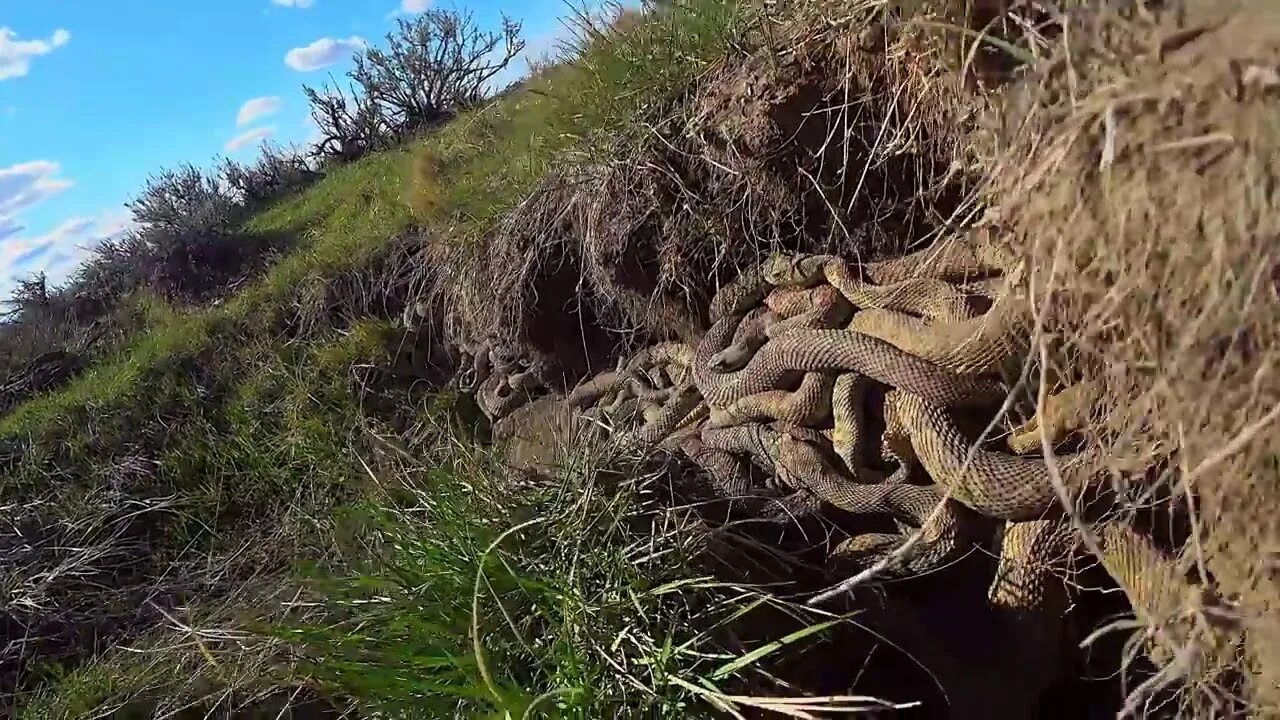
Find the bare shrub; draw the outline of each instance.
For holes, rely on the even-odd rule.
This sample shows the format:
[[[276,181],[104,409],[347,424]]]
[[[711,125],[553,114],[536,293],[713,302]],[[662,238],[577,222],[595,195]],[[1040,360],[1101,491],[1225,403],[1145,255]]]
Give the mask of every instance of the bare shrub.
[[[303,90],[311,107],[311,116],[320,133],[320,138],[314,146],[314,154],[324,159],[346,162],[355,160],[370,152],[386,147],[390,143],[391,129],[383,113],[381,105],[367,95],[361,95],[353,86],[349,95],[335,84],[318,89],[304,86]]]
[[[219,184],[216,177],[208,174],[191,164],[185,164],[176,169],[167,169],[151,176],[139,197],[126,205],[139,225],[157,230],[179,233],[227,226],[240,218],[234,200]]]
[[[292,149],[287,149],[265,144],[258,158],[252,165],[243,165],[227,159],[221,169],[221,179],[235,200],[249,209],[254,209],[310,184],[319,178],[321,174],[305,154]]]
[[[471,14],[437,9],[425,12],[411,20],[398,20],[398,30],[387,35],[387,50],[372,48],[357,56],[350,76],[383,110],[399,134],[409,134],[421,131],[448,119],[458,110],[472,106],[486,98],[490,91],[490,82],[526,47],[520,36],[521,24],[503,16],[500,32],[485,32],[475,22]]]
[[[347,75],[354,84],[345,92],[336,83],[320,88],[303,87],[321,136],[314,153],[325,159],[348,162],[447,121],[459,111],[477,105],[492,96],[494,80],[526,46],[520,36],[521,24],[504,16],[499,31],[484,31],[470,14],[449,10],[430,10],[410,20],[399,20],[397,30],[386,35],[386,49],[371,48],[354,56],[355,66]]]
[[[0,409],[6,408],[35,392],[68,377],[80,368],[80,354],[97,338],[92,326],[102,313],[100,308],[78,295],[59,288],[50,288],[43,272],[21,280],[8,300],[4,301],[7,308],[0,323]]]

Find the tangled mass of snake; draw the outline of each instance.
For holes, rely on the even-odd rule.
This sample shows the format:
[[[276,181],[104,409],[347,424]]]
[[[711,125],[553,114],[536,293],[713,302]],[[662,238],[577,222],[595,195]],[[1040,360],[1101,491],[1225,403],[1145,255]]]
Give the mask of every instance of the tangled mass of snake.
[[[846,579],[883,580],[925,574],[957,561],[985,539],[1000,556],[987,601],[1010,617],[1009,634],[1026,642],[1061,623],[1073,590],[1061,558],[1091,551],[1140,616],[1172,616],[1199,591],[1179,574],[1170,554],[1121,521],[1072,526],[1073,509],[1101,481],[1079,434],[1097,394],[1088,382],[1058,382],[1025,422],[1002,429],[994,421],[1029,353],[1029,328],[1011,289],[1022,271],[982,235],[973,233],[891,261],[860,263],[825,255],[775,255],[720,290],[710,306],[710,328],[695,345],[674,342],[653,345],[572,389],[562,401],[571,411],[622,440],[679,454],[701,468],[717,495],[741,510],[780,524],[812,513],[837,512],[876,528],[831,541],[827,556],[835,597]],[[480,406],[495,422],[507,416],[538,383],[536,370],[494,353],[480,352],[473,377]],[[1146,641],[1145,652],[1158,662],[1197,631],[1186,624],[1169,623]]]

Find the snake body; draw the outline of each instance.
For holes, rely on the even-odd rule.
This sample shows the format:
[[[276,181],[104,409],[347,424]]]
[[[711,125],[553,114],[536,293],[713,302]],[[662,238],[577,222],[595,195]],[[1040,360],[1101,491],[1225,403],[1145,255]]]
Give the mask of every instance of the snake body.
[[[999,385],[988,378],[965,376],[947,371],[874,338],[848,330],[795,330],[766,344],[743,369],[734,373],[714,373],[707,366],[711,356],[723,349],[731,337],[737,318],[729,317],[717,322],[700,343],[694,365],[694,379],[703,395],[712,405],[726,405],[741,397],[776,388],[788,374],[799,372],[857,372],[881,383],[908,391],[938,406],[965,406],[988,403],[999,394]]]
[[[845,373],[838,376],[833,385],[831,396],[831,409],[833,428],[829,438],[834,451],[845,464],[847,470],[853,471],[863,465],[862,457],[867,440],[865,426],[865,397],[870,381],[857,373]]]
[[[819,423],[830,415],[834,379],[829,373],[806,373],[797,390],[770,390],[745,396],[722,408],[712,408],[709,422],[714,426],[735,425],[763,420],[774,420],[803,425],[811,425]]]
[[[769,338],[768,329],[779,320],[778,316],[764,308],[755,308],[740,320],[735,330],[731,344],[711,357],[708,362],[708,367],[718,372],[729,372],[741,369]]]
[[[972,448],[950,418],[946,409],[930,405],[918,396],[905,392],[893,394],[895,409],[909,433],[913,450],[922,465],[937,482],[947,487],[952,497],[979,512],[992,517],[1015,521],[1035,519],[1056,508],[1059,501],[1048,466],[1044,460],[1021,457]],[[1081,456],[1073,456],[1057,460],[1064,482],[1069,482],[1068,492],[1079,491]]]
[[[1071,595],[1069,558],[1080,552],[1075,531],[1061,516],[1059,489],[1074,497],[1089,486],[1091,454],[1033,456],[1088,423],[1098,388],[1083,384],[1051,396],[1036,417],[1010,434],[1007,453],[972,445],[955,412],[993,410],[1004,393],[993,372],[1025,351],[1019,301],[1009,289],[1015,268],[986,242],[956,241],[894,260],[860,264],[825,255],[777,255],[724,288],[711,302],[711,326],[694,348],[677,342],[653,346],[575,388],[566,403],[585,412],[604,410],[625,442],[674,448],[703,470],[723,501],[717,507],[811,511],[852,522],[838,526],[853,535],[825,551],[835,574],[876,564],[878,575],[892,577],[929,572],[968,553],[994,523],[1005,522],[998,565],[986,592],[995,641],[1002,649],[1000,707],[1027,714],[1062,668]],[[1154,660],[1171,658],[1179,643],[1202,642],[1219,658],[1230,642],[1187,622],[1202,590],[1184,578],[1179,563],[1129,528],[1113,522],[1100,527],[1101,561],[1145,623],[1164,630],[1148,643]],[[537,392],[537,383],[501,357],[477,356],[475,373],[487,394]],[[865,532],[870,518],[898,524],[900,532]],[[876,418],[884,421],[879,443],[885,466],[874,459]]]
[[[760,303],[773,287],[763,276],[759,269],[755,268],[741,273],[735,280],[721,288],[712,298],[709,308],[709,319],[714,322],[725,316],[743,313]]]
[[[764,306],[780,318],[790,318],[812,310],[827,302],[830,295],[830,290],[820,287],[776,287],[764,298]]]
[[[1014,319],[1014,303],[1007,294],[999,298],[988,313],[968,319],[931,323],[901,312],[881,309],[866,310],[855,315],[848,328],[882,340],[905,352],[957,373],[983,373],[995,370],[1011,358],[1019,357],[1023,344]]]
[[[1068,574],[1064,563],[1070,556],[1075,540],[1071,527],[1058,519],[1007,523],[1003,536],[998,567],[988,591],[988,602],[995,614],[995,632],[1007,654],[1005,660],[1009,681],[1009,695],[1005,699],[1011,708],[1026,713],[1046,686],[1061,672],[1065,656],[1065,621],[1070,597],[1065,580]]]
[[[1065,440],[1068,435],[1084,426],[1095,403],[1100,388],[1094,383],[1081,382],[1072,385],[1057,393],[1047,396],[1045,404],[1036,415],[1011,433],[1007,441],[1009,448],[1015,453],[1039,452],[1043,448],[1042,437],[1047,436],[1050,448]]]
[[[964,509],[944,500],[936,487],[884,482],[880,474],[864,469],[859,478],[845,476],[829,464],[815,444],[818,434],[793,428],[783,431],[760,425],[743,425],[730,428],[703,430],[703,440],[707,446],[728,453],[743,453],[778,468],[780,482],[792,488],[812,494],[815,498],[854,515],[880,515],[920,527],[922,535],[913,552],[904,555],[894,567],[894,572],[906,574],[923,573],[945,564],[967,550]],[[889,552],[904,539],[899,536],[874,536],[879,542],[868,543],[869,535],[848,540],[835,551],[842,562],[871,562]]]

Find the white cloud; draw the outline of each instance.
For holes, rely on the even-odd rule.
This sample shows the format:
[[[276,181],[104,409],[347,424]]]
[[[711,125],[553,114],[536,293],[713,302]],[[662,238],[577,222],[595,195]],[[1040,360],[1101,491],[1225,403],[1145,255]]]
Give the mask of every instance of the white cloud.
[[[254,98],[244,103],[238,111],[236,122],[237,127],[243,127],[262,117],[268,116],[278,111],[283,104],[279,97],[272,96]]]
[[[8,237],[0,246],[0,298],[7,297],[14,287],[14,278],[45,272],[52,284],[59,284],[67,279],[86,257],[90,247],[104,240],[117,237],[132,226],[132,219],[123,209],[104,213],[94,218],[78,217],[67,219],[45,234],[28,237]],[[0,222],[0,237],[4,237],[3,224]]]
[[[96,227],[97,221],[92,218],[74,217],[64,221],[49,232],[43,235],[28,239],[28,243],[33,246],[41,246],[64,245],[71,241],[83,238],[90,230]]]
[[[233,138],[227,142],[224,148],[226,152],[233,153],[267,138],[274,134],[277,130],[273,127],[267,127],[263,128],[257,128],[249,130]]]
[[[56,177],[61,167],[56,163],[44,160],[38,160],[14,165],[6,168],[0,168],[0,217],[11,215],[21,210],[36,204],[72,186],[72,181]]]
[[[21,273],[31,272],[23,268],[38,262],[60,241],[69,233],[82,232],[87,228],[77,222],[69,221],[46,235],[34,237],[22,237],[26,228],[18,222],[15,215],[72,186],[70,181],[57,177],[61,167],[56,163],[43,159],[0,168],[0,272]],[[0,298],[5,297],[13,285],[0,275]],[[42,265],[34,270],[43,269]]]
[[[367,47],[367,42],[359,36],[354,36],[345,39],[321,38],[306,46],[292,49],[285,56],[285,64],[294,70],[306,72],[317,70],[335,64],[356,51]]]
[[[12,217],[0,216],[0,241],[23,231],[25,228],[17,223]]]
[[[0,26],[0,81],[12,78],[25,76],[29,72],[32,57],[46,55],[70,41],[70,33],[63,29],[57,29],[48,40],[18,40],[16,33],[7,27]]]
[[[434,4],[434,0],[401,0],[400,4],[386,15],[386,19],[393,19],[402,16],[416,14],[424,12]]]
[[[279,6],[302,9],[306,9],[312,7],[314,3],[314,0],[271,0],[272,4]]]

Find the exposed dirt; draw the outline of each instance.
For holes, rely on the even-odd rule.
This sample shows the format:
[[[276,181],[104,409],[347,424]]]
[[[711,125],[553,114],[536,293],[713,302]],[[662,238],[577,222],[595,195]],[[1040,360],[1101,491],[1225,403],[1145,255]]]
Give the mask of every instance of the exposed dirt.
[[[1129,607],[1101,567],[1083,568],[1064,641],[1070,661],[1063,669],[1024,668],[1050,677],[1033,711],[1042,717],[1113,713],[1130,701],[1149,714],[1280,713],[1280,515],[1280,431],[1280,321],[1280,13],[1263,2],[1221,3],[1191,0],[1173,10],[1073,10],[1061,25],[1049,11],[1036,11],[1032,40],[1043,59],[1019,80],[1015,63],[993,59],[980,69],[982,84],[1015,81],[990,98],[965,87],[943,41],[913,25],[793,24],[763,48],[726,61],[664,116],[652,118],[653,142],[617,149],[617,161],[550,178],[490,236],[441,292],[459,313],[455,337],[488,336],[548,362],[558,370],[547,394],[511,419],[511,460],[541,468],[553,463],[573,422],[558,409],[554,395],[640,345],[674,337],[694,344],[706,330],[708,304],[715,291],[773,250],[835,253],[854,260],[896,255],[984,217],[1022,267],[1022,312],[1050,385],[1090,379],[1104,389],[1082,439],[1106,458],[1112,511],[1176,557],[1179,572],[1204,592],[1176,606]],[[987,625],[979,610],[936,600],[958,574],[897,583],[886,596],[945,622],[955,635],[928,640],[976,669]],[[828,647],[791,668],[818,693],[857,688],[895,698],[915,666],[903,655],[881,670],[840,666],[841,653]],[[1183,645],[1150,662],[1114,632],[1078,651],[1090,632],[1131,611],[1147,630],[1177,628]],[[826,527],[799,527],[761,540],[806,561]],[[897,614],[876,615],[877,600],[858,598],[870,627],[902,621]],[[980,203],[967,198],[976,165],[986,179]],[[797,592],[822,586],[804,572],[789,578]]]
[[[692,339],[706,329],[706,305],[718,288],[772,249],[836,252],[860,257],[893,253],[924,240],[954,213],[967,183],[955,164],[974,100],[947,67],[938,38],[924,31],[898,33],[892,40],[863,38],[864,23],[816,19],[781,26],[764,46],[727,59],[677,103],[644,120],[654,131],[645,142],[612,148],[610,161],[552,176],[464,258],[439,259],[436,264],[453,270],[439,293],[458,316],[453,336],[467,342],[483,335],[548,359],[574,381],[645,341],[672,338]]]
[[[1057,368],[1104,383],[1108,401],[1090,428],[1095,442],[1104,448],[1117,481],[1136,507],[1152,493],[1181,499],[1199,529],[1183,552],[1182,565],[1190,575],[1212,577],[1226,606],[1178,609],[1200,615],[1206,626],[1208,654],[1233,652],[1223,639],[1247,631],[1248,694],[1260,710],[1280,712],[1280,594],[1272,548],[1280,547],[1277,476],[1280,338],[1280,301],[1274,275],[1280,252],[1280,125],[1280,14],[1266,3],[1187,2],[1183,19],[1171,12],[1147,18],[1105,12],[1077,17],[1053,61],[1002,108],[998,142],[988,151],[995,181],[991,200],[1012,230],[1011,245],[1031,263],[1025,291],[1045,313],[1044,328]],[[1218,700],[1225,689],[1192,672],[1196,708]],[[1132,472],[1168,460],[1158,477]]]

